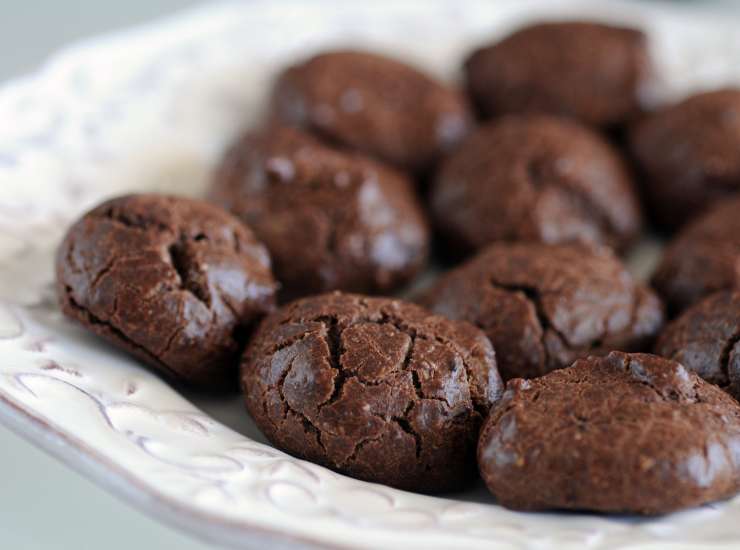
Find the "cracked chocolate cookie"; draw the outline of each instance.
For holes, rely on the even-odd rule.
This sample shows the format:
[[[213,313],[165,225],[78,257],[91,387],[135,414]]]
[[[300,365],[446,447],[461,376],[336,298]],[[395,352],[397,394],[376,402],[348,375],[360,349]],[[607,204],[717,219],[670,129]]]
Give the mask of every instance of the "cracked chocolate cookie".
[[[268,252],[237,219],[216,207],[202,201],[158,195],[130,195],[107,201],[87,213],[70,228],[57,253],[56,272],[58,297],[63,313],[86,328],[166,374],[202,387],[236,386],[239,358],[244,340],[255,322],[274,308],[276,284],[272,276]]]
[[[364,152],[409,171],[418,172],[427,170],[441,153],[455,145],[465,134],[471,125],[471,118],[463,95],[409,66],[396,60],[370,53],[355,51],[334,51],[321,54],[288,69],[278,78],[272,93],[272,110],[275,117],[285,123],[305,128],[330,141]]]
[[[681,230],[665,249],[660,263],[652,279],[652,283],[666,303],[671,314],[676,314],[703,297],[715,291],[732,288],[740,284],[740,196],[718,203]]]
[[[740,89],[725,89],[695,95],[675,105],[663,109],[647,117],[634,127],[630,137],[630,148],[644,177],[646,196],[650,203],[651,213],[663,227],[676,228],[703,211],[712,202],[740,191]]]
[[[550,22],[527,27],[513,33],[499,42],[475,51],[464,64],[469,94],[481,114],[487,118],[506,113],[549,113],[573,117],[591,125],[602,126],[616,126],[640,111],[640,91],[649,74],[649,66],[645,35],[637,30],[586,22]]]
[[[491,412],[482,430],[478,450],[479,469],[488,487],[503,506],[521,510],[566,509],[619,513],[660,514],[730,497],[740,491],[740,406],[720,389],[706,382],[677,362],[651,355],[614,352],[605,357],[591,357],[577,361],[572,367],[553,372],[536,380],[513,380],[508,383],[503,397]]]
[[[273,127],[245,134],[227,153],[213,183],[210,198],[236,215],[249,225],[270,251],[276,276],[283,286],[282,298],[286,299],[335,289],[366,293],[387,292],[411,280],[426,263],[429,245],[429,230],[411,182],[399,172],[361,155],[330,148],[304,132],[286,127]]]
[[[689,308],[679,317],[670,323],[661,334],[655,348],[655,353],[677,361],[706,380],[723,388],[736,398],[740,398],[740,291],[721,291],[706,298]]]
[[[574,121],[550,116],[508,116],[480,128],[463,142],[459,148],[443,162],[431,189],[431,205],[436,225],[457,255],[478,249],[492,242],[524,240],[553,243],[579,241],[601,243],[623,250],[640,231],[641,219],[639,204],[628,169],[617,151],[599,135]]]
[[[458,489],[475,477],[475,450],[479,426],[502,389],[492,346],[483,333],[468,323],[451,321],[432,314],[413,304],[386,298],[372,298],[336,292],[298,300],[266,318],[255,333],[242,362],[243,384],[248,409],[258,426],[274,445],[292,454],[358,478],[410,490],[430,492]]]
[[[496,351],[499,370],[505,380],[517,377],[532,378],[569,365],[576,359],[592,354],[601,355],[613,350],[642,351],[650,348],[663,323],[662,305],[651,290],[636,281],[608,248],[577,244],[561,245],[516,243],[492,245],[465,264],[441,276],[437,283],[423,296],[421,302],[434,312],[452,319],[466,320],[480,328],[488,335]]]

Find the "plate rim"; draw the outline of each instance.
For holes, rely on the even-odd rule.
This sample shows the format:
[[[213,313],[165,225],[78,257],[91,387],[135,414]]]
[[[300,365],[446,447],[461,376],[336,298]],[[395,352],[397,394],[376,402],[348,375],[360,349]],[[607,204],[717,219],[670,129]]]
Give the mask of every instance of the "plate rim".
[[[215,542],[237,548],[245,547],[235,542],[237,537],[243,541],[244,534],[250,536],[255,548],[281,548],[275,545],[276,541],[290,544],[289,548],[352,550],[349,546],[330,544],[307,535],[294,535],[244,520],[237,522],[222,518],[208,512],[184,506],[176,500],[149,487],[119,465],[108,459],[76,437],[55,426],[54,422],[24,406],[0,388],[0,423],[18,436],[61,462],[70,469],[88,479],[111,495],[140,511],[144,509],[152,512],[156,519],[207,542]],[[206,528],[202,529],[194,528],[188,519],[195,520]],[[214,525],[218,528],[208,528]]]

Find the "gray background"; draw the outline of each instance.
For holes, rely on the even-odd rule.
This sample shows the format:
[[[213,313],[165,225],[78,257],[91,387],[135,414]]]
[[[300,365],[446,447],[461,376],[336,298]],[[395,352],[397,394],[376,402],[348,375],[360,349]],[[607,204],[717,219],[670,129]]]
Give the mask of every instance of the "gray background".
[[[200,550],[208,546],[149,518],[104,491],[0,425],[0,546],[3,550],[92,549],[118,550],[171,548],[179,550]],[[29,72],[37,66],[53,51],[74,40],[134,24],[197,4],[196,0],[0,0],[0,81]]]
[[[19,75],[34,69],[54,50],[75,40],[130,26],[189,7],[204,3],[196,0],[0,0],[0,80]]]

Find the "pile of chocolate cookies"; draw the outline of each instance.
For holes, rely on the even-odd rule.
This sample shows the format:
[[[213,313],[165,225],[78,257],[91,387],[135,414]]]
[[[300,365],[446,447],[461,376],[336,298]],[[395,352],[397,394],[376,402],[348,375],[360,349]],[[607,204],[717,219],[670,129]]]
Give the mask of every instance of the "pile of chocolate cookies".
[[[109,200],[84,215],[69,230],[57,253],[57,291],[64,314],[174,379],[209,391],[236,387],[239,377],[250,415],[275,447],[351,476],[414,491],[460,491],[480,475],[500,504],[517,509],[572,509],[619,513],[657,514],[729,497],[740,491],[740,291],[733,290],[740,279],[740,89],[712,90],[650,113],[641,99],[652,72],[645,35],[637,30],[579,21],[531,25],[472,53],[464,63],[464,92],[401,62],[364,51],[331,51],[304,60],[277,75],[263,125],[247,130],[222,157],[206,200],[134,194]],[[649,227],[670,240],[651,284],[636,281],[620,259]],[[449,269],[411,301],[396,298],[426,270],[432,257]]]

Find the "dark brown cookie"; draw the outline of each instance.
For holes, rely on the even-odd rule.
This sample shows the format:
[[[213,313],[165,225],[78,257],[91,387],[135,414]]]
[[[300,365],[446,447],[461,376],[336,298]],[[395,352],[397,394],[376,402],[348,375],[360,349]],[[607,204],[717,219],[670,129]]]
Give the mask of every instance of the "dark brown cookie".
[[[469,321],[485,331],[496,349],[498,368],[505,380],[517,377],[532,378],[569,365],[576,359],[592,354],[604,354],[612,350],[642,351],[650,348],[663,323],[662,305],[650,289],[635,281],[623,265],[608,249],[583,245],[554,245],[516,243],[492,245],[465,264],[443,275],[421,300],[434,312],[451,318]]]
[[[197,200],[156,195],[131,195],[109,200],[88,212],[70,228],[58,251],[56,269],[58,298],[64,314],[107,340],[167,374],[197,385],[212,387],[236,385],[239,359],[243,342],[255,322],[274,307],[276,284],[272,276],[268,252],[236,218],[210,204]]]
[[[410,490],[429,492],[459,489],[475,476],[475,452],[478,430],[492,403],[499,398],[502,387],[491,345],[483,333],[467,323],[455,322],[436,316],[415,305],[386,298],[371,298],[337,292],[303,299],[286,306],[263,321],[249,345],[243,361],[243,384],[248,408],[260,429],[276,446],[292,454],[358,478]]]
[[[216,175],[210,195],[212,199],[244,220],[271,252],[275,275],[282,284],[287,298],[336,289],[366,293],[387,292],[409,281],[426,263],[429,245],[429,231],[422,211],[409,180],[399,172],[363,156],[329,148],[304,132],[286,127],[274,127],[246,134],[229,151]]]
[[[645,118],[631,132],[630,147],[640,169],[645,177],[645,189],[653,217],[664,227],[675,228],[699,214],[713,201],[740,191],[740,93],[740,89],[727,89],[695,95],[676,105],[668,107]]]
[[[508,116],[482,127],[464,141],[454,153],[444,161],[431,190],[431,202],[436,224],[458,253],[478,249],[494,241],[532,240],[553,243],[579,241],[594,242],[624,249],[640,231],[641,217],[638,200],[626,165],[615,149],[597,134],[575,122],[556,117],[536,116]]]
[[[405,64],[376,54],[356,51],[335,51],[318,55],[285,71],[278,79],[273,89],[272,112],[280,121],[309,129],[326,139],[362,151],[407,170],[418,172],[429,168],[441,153],[457,143],[466,133],[472,121],[463,95]]]
[[[684,228],[669,244],[664,251],[663,257],[652,279],[652,283],[666,302],[669,312],[676,314],[701,298],[713,292],[734,287],[740,282],[740,195],[717,204]]]
[[[730,497],[740,489],[740,407],[731,397],[687,370],[679,363],[651,355],[614,352],[605,357],[591,357],[577,361],[572,367],[553,372],[536,380],[514,380],[509,382],[503,397],[491,412],[481,432],[478,453],[479,468],[488,487],[503,506],[522,510],[568,509],[618,513],[660,514]]]
[[[496,44],[475,51],[465,63],[468,90],[476,106],[485,118],[506,113],[549,113],[577,118],[586,123],[599,126],[613,126],[623,122],[640,110],[640,90],[649,73],[649,67],[645,34],[636,30],[586,22],[552,22],[530,26],[513,33]]]
[[[723,388],[736,398],[740,398],[740,291],[721,291],[710,296],[693,305],[680,316],[669,324],[661,334],[655,348],[655,353],[677,361],[706,380]]]

